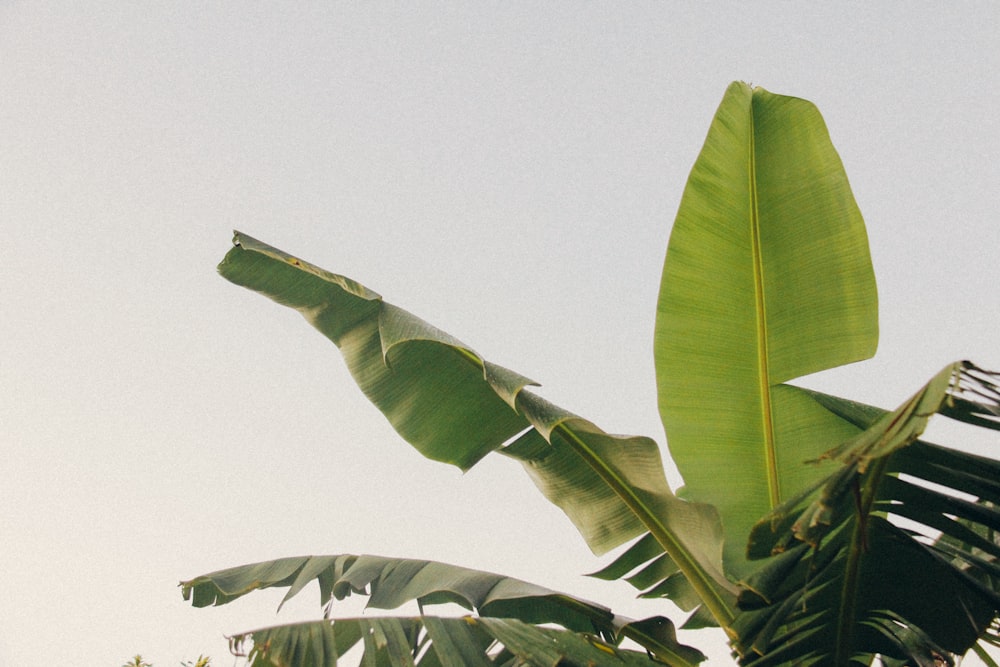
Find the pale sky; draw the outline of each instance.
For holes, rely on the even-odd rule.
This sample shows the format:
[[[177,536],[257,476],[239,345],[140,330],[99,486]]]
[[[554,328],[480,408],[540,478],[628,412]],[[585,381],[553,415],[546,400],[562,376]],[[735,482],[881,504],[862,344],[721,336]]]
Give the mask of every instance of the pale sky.
[[[467,474],[423,459],[398,438],[352,383],[337,350],[296,314],[222,280],[215,271],[236,229],[360,282],[457,337],[491,360],[541,381],[543,395],[611,432],[663,437],[656,408],[651,346],[656,295],[667,238],[686,178],[727,84],[738,79],[815,102],[824,115],[867,222],[880,295],[881,341],[876,359],[808,380],[810,386],[893,408],[947,363],[963,358],[1000,368],[997,195],[1000,190],[1000,5],[993,3],[842,3],[803,11],[801,3],[120,3],[0,2],[0,574],[0,665],[119,665],[138,652],[159,667],[207,654],[230,665],[224,634],[321,615],[315,590],[275,617],[279,594],[257,594],[218,610],[196,610],[183,603],[176,582],[217,569],[282,556],[349,552],[428,558],[510,574],[607,604],[626,616],[681,615],[663,602],[635,602],[631,587],[581,578],[602,564],[514,463],[492,456]],[[730,664],[720,637],[686,636],[720,665]],[[344,604],[334,613],[357,614],[358,604]]]

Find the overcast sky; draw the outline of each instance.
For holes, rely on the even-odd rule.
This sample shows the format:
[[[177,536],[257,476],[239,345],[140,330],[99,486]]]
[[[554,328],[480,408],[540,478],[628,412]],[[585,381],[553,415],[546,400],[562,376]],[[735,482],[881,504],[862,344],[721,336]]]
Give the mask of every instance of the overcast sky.
[[[1000,368],[997,195],[1000,190],[1000,4],[837,3],[803,12],[799,3],[79,3],[0,1],[0,573],[0,665],[118,665],[138,652],[161,667],[204,654],[230,665],[223,634],[320,615],[315,590],[275,618],[279,595],[258,594],[219,610],[195,610],[182,601],[177,581],[221,568],[280,556],[362,552],[437,559],[502,572],[582,595],[634,616],[673,612],[662,604],[634,602],[630,587],[580,578],[600,565],[559,511],[545,502],[514,463],[492,457],[468,473],[426,461],[398,438],[351,382],[337,350],[296,315],[215,275],[235,228],[362,283],[470,344],[485,357],[543,382],[542,395],[614,432],[661,437],[650,346],[663,253],[685,180],[727,84],[736,79],[814,101],[823,112],[867,222],[881,303],[881,342],[876,359],[807,380],[808,385],[887,407],[895,407],[946,363],[963,358]],[[686,637],[727,665],[721,639]]]

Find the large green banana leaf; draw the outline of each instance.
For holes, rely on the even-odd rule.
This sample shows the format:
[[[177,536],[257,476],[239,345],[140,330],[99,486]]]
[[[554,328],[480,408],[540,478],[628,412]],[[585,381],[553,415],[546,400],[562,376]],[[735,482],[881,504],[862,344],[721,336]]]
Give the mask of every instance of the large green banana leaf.
[[[1000,461],[917,440],[932,415],[939,414],[991,431],[1000,430],[1000,376],[962,362],[948,366],[895,412],[885,413],[826,395],[811,394],[819,404],[867,429],[825,455],[839,465],[835,473],[774,511],[753,529],[749,550],[753,557],[772,556],[747,582],[736,623],[745,665],[777,665],[870,663],[875,655],[919,665],[952,664],[951,654],[963,655],[984,635],[996,640],[995,618],[1000,608],[1000,542],[994,537],[1000,525]]]
[[[475,619],[444,619],[426,616],[416,619],[373,619],[299,624],[250,633],[257,647],[266,646],[273,661],[276,655],[308,655],[315,663],[290,660],[287,664],[331,664],[366,633],[374,633],[377,624],[388,624],[382,629],[408,638],[393,655],[406,657],[371,664],[412,664],[411,648],[422,654],[439,655],[426,664],[494,664],[485,652],[496,639],[519,657],[516,641],[491,624],[500,619],[514,619],[524,624],[557,624],[570,632],[560,634],[526,625],[515,633],[529,643],[541,641],[559,651],[590,651],[599,646],[604,664],[622,664],[609,660],[609,655],[618,655],[607,644],[616,645],[626,637],[638,642],[664,663],[681,666],[697,664],[705,658],[698,650],[678,643],[671,622],[663,617],[636,622],[616,615],[603,606],[510,577],[432,561],[349,555],[293,557],[236,567],[204,575],[182,583],[183,596],[197,607],[226,604],[255,590],[274,587],[288,588],[282,605],[314,581],[318,583],[321,602],[328,616],[332,602],[354,594],[369,595],[368,607],[393,609],[414,600],[423,608],[432,604],[454,603],[480,615]],[[358,622],[376,624],[359,634]],[[479,662],[461,663],[466,652]],[[387,649],[382,645],[371,649],[372,657]],[[436,651],[427,652],[423,642],[432,642]],[[394,623],[407,623],[403,633]],[[541,651],[536,657],[549,655],[550,651]],[[426,633],[417,641],[422,627]],[[566,644],[557,649],[552,644]]]
[[[760,517],[824,474],[820,468],[801,465],[854,433],[852,428],[781,382],[872,356],[877,343],[877,300],[864,223],[820,113],[810,102],[734,82],[725,93],[688,181],[670,237],[658,305],[655,348],[660,410],[672,456],[686,482],[685,497],[717,506],[722,516],[726,540],[725,560],[728,571],[738,576],[750,571],[742,553],[750,528]]]
[[[469,347],[405,311],[382,300],[380,296],[348,278],[333,274],[238,232],[233,246],[218,268],[225,278],[295,309],[338,346],[359,386],[401,435],[425,456],[467,469],[493,450],[519,460],[545,496],[567,513],[596,554],[604,552],[648,531],[676,564],[716,622],[726,628],[734,613],[735,590],[722,573],[722,536],[717,513],[710,505],[679,500],[668,487],[657,443],[645,437],[614,436],[523,389],[531,380],[482,359]]]

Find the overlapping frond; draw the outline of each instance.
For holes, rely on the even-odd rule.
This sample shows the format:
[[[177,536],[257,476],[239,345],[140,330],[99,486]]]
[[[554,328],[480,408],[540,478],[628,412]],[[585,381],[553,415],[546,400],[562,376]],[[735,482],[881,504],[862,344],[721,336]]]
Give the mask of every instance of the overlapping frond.
[[[408,636],[413,641],[398,643],[425,654],[424,642],[466,641],[490,636],[490,640],[456,648],[482,654],[496,639],[510,649],[511,642],[492,631],[494,621],[513,619],[526,625],[556,625],[596,646],[616,645],[626,637],[637,642],[664,664],[695,665],[705,657],[697,650],[677,642],[671,622],[663,617],[636,621],[617,616],[603,606],[510,577],[432,561],[345,554],[287,558],[230,568],[182,582],[183,596],[197,607],[226,604],[256,590],[275,587],[288,589],[282,604],[316,581],[328,616],[332,602],[356,594],[369,596],[368,606],[381,609],[394,609],[413,600],[423,607],[451,602],[477,614],[478,618],[465,620],[463,625],[453,625],[457,619],[435,619],[425,616],[409,621],[408,629],[387,620],[394,637]],[[364,638],[365,633],[376,633],[373,626],[338,640],[335,630],[356,629],[353,620],[342,626],[328,622],[283,626],[253,633],[257,645],[275,646],[278,640],[294,654],[303,651],[310,655],[342,655],[346,648],[336,642],[347,641],[351,646],[363,637],[367,649],[376,636]],[[538,631],[525,628],[519,631],[541,641]],[[577,646],[580,640],[561,635],[568,647]],[[382,621],[375,619],[362,619],[361,623]],[[427,633],[417,642],[419,632]]]
[[[591,636],[559,629],[534,626],[514,619],[482,618],[447,618],[422,616],[409,618],[395,617],[339,619],[335,621],[317,621],[262,629],[230,637],[231,650],[237,655],[247,657],[251,667],[336,667],[350,649],[361,650],[360,663],[363,667],[564,667],[655,667],[662,664],[643,652],[623,649]],[[359,664],[353,654],[349,664]]]
[[[1000,544],[994,536],[1000,525],[1000,461],[917,440],[930,418],[937,414],[994,432],[1000,429],[1000,376],[961,361],[946,368],[897,410],[887,414],[830,396],[812,394],[814,400],[866,430],[826,455],[841,465],[835,473],[774,512],[754,528],[748,549],[751,557],[772,557],[749,581],[739,600],[743,611],[736,621],[745,665],[795,665],[814,660],[821,664],[869,663],[876,654],[920,664],[950,664],[952,654],[964,654],[989,630],[1000,605]]]

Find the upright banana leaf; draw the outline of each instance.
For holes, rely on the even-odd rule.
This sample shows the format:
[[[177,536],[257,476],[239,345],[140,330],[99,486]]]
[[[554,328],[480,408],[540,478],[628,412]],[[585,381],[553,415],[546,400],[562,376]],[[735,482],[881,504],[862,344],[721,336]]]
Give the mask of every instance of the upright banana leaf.
[[[825,455],[840,465],[835,473],[766,517],[753,530],[749,551],[753,557],[773,556],[749,580],[739,602],[744,611],[736,619],[745,665],[777,665],[870,663],[876,654],[918,665],[952,664],[952,655],[963,655],[984,635],[997,636],[993,622],[1000,607],[1000,543],[992,536],[1000,526],[1000,461],[917,440],[932,415],[939,414],[992,431],[1000,430],[1000,376],[962,361],[944,369],[896,411],[878,416],[869,428]],[[817,402],[862,426],[873,421],[874,411],[834,397],[812,394]]]
[[[315,663],[291,661],[287,664],[336,664],[336,658],[365,636],[367,649],[373,657],[388,649],[385,645],[367,646],[380,624],[396,636],[409,638],[388,654],[396,656],[384,664],[410,664],[418,654],[431,661],[422,664],[495,664],[486,651],[496,639],[516,655],[521,655],[511,637],[549,644],[551,650],[534,655],[547,655],[552,650],[568,652],[604,650],[600,664],[622,664],[608,659],[620,653],[610,648],[626,637],[637,641],[663,663],[687,667],[705,659],[701,652],[677,642],[671,622],[663,618],[634,621],[615,615],[603,606],[509,577],[431,561],[350,555],[290,557],[232,568],[194,578],[181,584],[184,597],[197,607],[227,604],[253,591],[270,587],[288,588],[282,605],[314,581],[319,585],[320,601],[328,616],[332,602],[354,594],[369,595],[368,606],[392,610],[411,600],[423,607],[451,602],[478,613],[479,618],[447,619],[425,616],[415,619],[370,619],[288,625],[239,636],[254,638],[256,655],[278,661],[275,656],[292,655],[308,656]],[[525,624],[512,636],[505,635],[506,618]],[[538,624],[556,624],[569,631],[564,634],[531,626]]]
[[[602,553],[648,531],[673,560],[705,604],[707,612],[724,628],[733,619],[736,591],[722,573],[722,536],[717,513],[711,506],[679,500],[669,489],[656,443],[646,437],[611,436],[590,423],[524,390],[533,381],[482,359],[466,345],[399,308],[383,301],[376,293],[349,279],[326,271],[238,232],[233,247],[218,268],[229,281],[256,291],[297,310],[339,347],[357,384],[406,440],[426,456],[467,469],[493,450],[519,460],[544,494],[567,513],[595,553]]]
[[[685,497],[718,506],[724,522],[726,567],[737,576],[750,571],[742,553],[750,528],[760,517],[824,474],[821,469],[801,465],[854,433],[853,428],[781,383],[811,373],[870,357],[877,345],[877,298],[864,223],[820,113],[811,103],[735,82],[726,91],[687,183],[670,238],[658,302],[655,345],[660,410],[671,454],[686,482]]]

